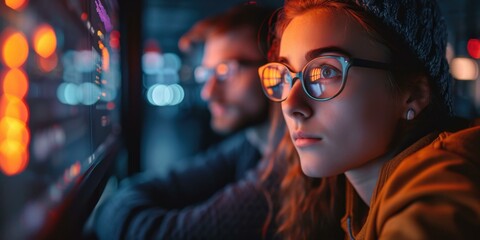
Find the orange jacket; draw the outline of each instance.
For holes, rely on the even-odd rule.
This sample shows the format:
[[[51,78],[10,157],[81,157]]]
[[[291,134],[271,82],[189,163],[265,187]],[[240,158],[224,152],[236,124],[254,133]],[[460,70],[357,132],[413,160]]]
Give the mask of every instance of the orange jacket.
[[[342,226],[346,233],[346,239],[480,239],[480,127],[474,127],[454,133],[431,134],[424,137],[389,161],[382,167],[377,185],[371,200],[370,209],[366,206],[355,192],[351,185],[347,182],[346,214],[342,220]]]

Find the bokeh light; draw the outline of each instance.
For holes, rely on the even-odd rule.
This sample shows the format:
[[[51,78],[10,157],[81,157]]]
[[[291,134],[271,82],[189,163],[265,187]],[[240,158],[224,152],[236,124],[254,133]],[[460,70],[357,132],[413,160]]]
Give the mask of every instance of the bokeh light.
[[[99,54],[95,51],[85,50],[81,50],[83,51],[74,51],[73,54],[73,65],[78,72],[91,72],[95,70],[96,60]]]
[[[7,68],[6,72],[0,75],[1,88],[0,103],[0,171],[9,176],[15,175],[20,173],[28,166],[29,156],[28,148],[30,140],[30,134],[27,124],[29,116],[29,110],[27,105],[24,100],[29,88],[29,83],[28,76],[21,68],[27,60],[29,51],[28,43],[24,34],[20,32],[8,29],[3,31],[0,38],[1,51],[2,60]]]
[[[53,53],[50,57],[46,58],[45,58],[38,56],[37,59],[38,66],[40,70],[46,73],[53,71],[57,66],[58,64],[58,58],[56,53]]]
[[[87,82],[80,84],[77,90],[77,98],[81,104],[86,105],[92,105],[96,103],[100,98],[101,94],[101,90],[98,86],[93,83]]]
[[[3,117],[0,121],[0,142],[2,142],[6,140],[14,140],[25,145],[29,144],[30,138],[30,134],[27,127],[25,122],[21,121],[21,120],[10,117]]]
[[[24,64],[28,56],[29,49],[27,41],[23,33],[14,31],[6,30],[4,35],[6,35],[5,39],[2,44],[2,59],[6,66],[10,68],[17,68]]]
[[[177,71],[172,69],[159,69],[161,70],[157,72],[156,77],[155,79],[156,83],[178,83],[180,80],[179,75]]]
[[[33,37],[34,49],[37,53],[39,55],[44,58],[47,58],[55,52],[57,45],[57,38],[55,32],[51,26],[47,24],[41,24],[36,30]]]
[[[22,10],[27,6],[28,2],[28,0],[5,0],[5,5],[10,8],[18,11]]]
[[[147,99],[150,104],[157,106],[166,106],[170,105],[171,106],[180,104],[183,100],[185,95],[184,89],[180,85],[176,84],[169,85],[159,84],[153,84],[147,91]]]
[[[157,52],[147,52],[143,54],[142,59],[142,67],[143,71],[147,74],[154,74],[159,72],[159,71],[162,67],[164,63],[164,62],[163,58],[161,54]]]
[[[164,63],[163,67],[167,69],[172,69],[176,71],[177,71],[180,69],[181,65],[181,60],[179,56],[177,54],[173,53],[167,53],[163,54]]]
[[[5,174],[9,176],[17,174],[23,171],[26,167],[28,163],[28,153],[25,145],[20,142],[13,140],[6,140],[1,142],[0,143],[0,168]]]
[[[22,70],[18,69],[10,69],[5,75],[3,82],[3,90],[4,94],[8,95],[12,95],[17,97],[20,98],[24,98],[28,90],[28,80],[26,75]]]
[[[471,57],[476,59],[480,59],[480,39],[469,39],[467,43],[467,48],[468,52]]]
[[[451,63],[451,73],[454,78],[458,80],[475,80],[478,78],[479,72],[479,68],[477,63],[474,59],[468,58],[460,57],[458,58],[454,58]]]
[[[102,50],[102,67],[103,71],[109,71],[110,67],[110,55],[108,50],[105,46]]]
[[[79,104],[79,100],[77,97],[77,93],[78,89],[77,84],[64,82],[65,83],[61,83],[57,89],[57,97],[61,103],[69,105],[75,105]]]
[[[167,105],[172,101],[173,97],[173,95],[171,90],[168,86],[161,84],[157,84],[153,90],[152,95],[152,99],[154,104],[159,106],[163,106]]]
[[[116,49],[118,49],[120,45],[120,35],[119,31],[115,30],[113,30],[110,34],[110,43],[109,41],[111,48]]]
[[[11,117],[19,120],[25,122],[27,122],[29,117],[29,111],[25,101],[14,96],[2,96],[0,100],[0,116],[5,117]]]
[[[88,17],[87,13],[83,12],[81,15],[81,19],[84,21],[85,21],[89,18]]]
[[[87,105],[92,105],[99,101],[102,95],[102,91],[100,87],[94,83],[86,82],[79,85],[72,83],[65,82],[61,83],[57,89],[57,97],[60,102],[67,105],[76,105],[80,104]]]

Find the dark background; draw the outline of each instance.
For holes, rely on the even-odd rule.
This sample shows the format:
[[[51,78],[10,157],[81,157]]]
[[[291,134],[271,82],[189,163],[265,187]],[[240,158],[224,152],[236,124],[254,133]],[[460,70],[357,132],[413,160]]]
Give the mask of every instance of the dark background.
[[[181,0],[177,1],[165,0],[144,0],[142,16],[142,37],[145,47],[153,41],[157,43],[162,52],[177,53],[183,62],[179,83],[185,90],[185,99],[178,105],[165,107],[152,105],[145,101],[145,110],[141,148],[141,170],[154,171],[162,174],[174,165],[186,165],[190,163],[181,160],[181,159],[203,149],[210,143],[218,141],[223,136],[218,136],[211,132],[208,125],[208,119],[209,115],[205,104],[199,96],[201,86],[194,83],[190,70],[201,61],[201,52],[186,54],[180,52],[177,45],[179,38],[198,20],[225,10],[234,5],[246,1],[235,0],[213,1]],[[469,56],[466,47],[468,39],[475,38],[480,38],[480,0],[439,0],[440,7],[445,16],[449,31],[449,41],[450,49],[455,57]],[[480,86],[479,81],[455,81],[454,90],[456,97],[456,113],[461,116],[471,118],[480,116]],[[276,8],[282,5],[284,1],[276,0],[258,0],[259,4]]]

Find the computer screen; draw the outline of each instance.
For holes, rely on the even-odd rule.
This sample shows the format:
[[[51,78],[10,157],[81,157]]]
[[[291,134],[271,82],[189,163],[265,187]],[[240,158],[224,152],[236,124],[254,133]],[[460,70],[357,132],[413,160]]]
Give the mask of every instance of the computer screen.
[[[120,138],[121,81],[120,64],[120,33],[118,19],[118,3],[114,0],[6,0],[0,2],[0,192],[0,239],[29,239],[36,238],[50,218],[54,218],[69,193],[84,180],[87,173],[103,160]]]

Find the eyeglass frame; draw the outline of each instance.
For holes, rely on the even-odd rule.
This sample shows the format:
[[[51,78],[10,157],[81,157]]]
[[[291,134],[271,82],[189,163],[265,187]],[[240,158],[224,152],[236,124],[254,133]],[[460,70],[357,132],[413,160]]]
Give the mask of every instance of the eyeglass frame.
[[[343,90],[345,86],[348,74],[349,69],[354,66],[374,69],[378,69],[390,71],[393,69],[391,65],[387,63],[376,61],[359,58],[351,58],[346,56],[330,55],[323,55],[314,58],[305,64],[301,71],[297,72],[293,72],[290,67],[283,63],[279,62],[270,62],[266,64],[259,67],[258,72],[262,87],[262,89],[267,97],[271,100],[275,102],[283,102],[289,97],[287,96],[283,99],[274,99],[267,93],[263,83],[262,75],[264,70],[271,64],[279,64],[284,66],[289,72],[290,76],[295,75],[291,78],[289,92],[293,87],[294,83],[298,80],[301,82],[304,93],[309,97],[314,100],[324,102],[332,99],[339,95]],[[337,93],[330,97],[324,98],[317,98],[312,96],[307,90],[305,85],[303,76],[309,64],[316,60],[323,58],[334,58],[338,60],[342,66],[342,75],[342,81],[341,86]]]
[[[208,82],[211,77],[214,76],[220,81],[218,82],[226,82],[229,78],[231,76],[227,76],[225,79],[219,78],[216,70],[218,66],[222,64],[235,63],[237,67],[236,71],[238,71],[240,66],[241,67],[256,67],[266,62],[267,61],[263,59],[259,60],[239,59],[233,58],[231,59],[227,59],[219,63],[212,67],[206,67],[202,65],[195,67],[194,72],[198,69],[202,69],[207,70],[210,74],[209,78],[208,76],[204,81],[198,81],[194,73],[195,80],[200,83],[204,83]]]

